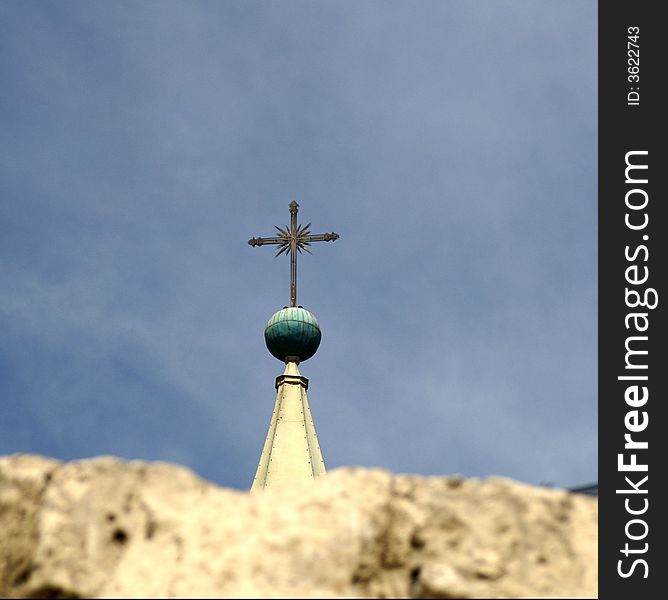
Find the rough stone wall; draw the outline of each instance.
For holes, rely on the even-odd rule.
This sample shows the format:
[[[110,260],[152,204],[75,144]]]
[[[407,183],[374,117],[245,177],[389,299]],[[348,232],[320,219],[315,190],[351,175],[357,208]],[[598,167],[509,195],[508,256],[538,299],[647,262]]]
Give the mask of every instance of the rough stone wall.
[[[314,482],[251,494],[220,488],[204,481],[187,469],[164,463],[126,462],[110,457],[64,463],[32,455],[0,456],[0,597],[217,597],[224,596],[279,597],[326,597],[343,596],[440,598],[597,596],[597,499],[556,490],[536,488],[505,479],[470,480],[442,477],[424,478],[366,469],[339,469]]]

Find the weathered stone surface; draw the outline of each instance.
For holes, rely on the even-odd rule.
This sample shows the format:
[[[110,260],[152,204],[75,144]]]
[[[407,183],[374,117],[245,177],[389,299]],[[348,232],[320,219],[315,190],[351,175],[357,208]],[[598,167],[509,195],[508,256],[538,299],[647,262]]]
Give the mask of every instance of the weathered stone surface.
[[[557,490],[535,488],[505,479],[472,480],[394,475],[383,470],[339,469],[312,483],[250,494],[220,488],[199,478],[187,469],[164,463],[125,462],[108,456],[63,464],[37,455],[0,456],[0,596],[21,597],[206,597],[221,596],[302,597],[367,596],[440,597],[597,596],[597,500]]]

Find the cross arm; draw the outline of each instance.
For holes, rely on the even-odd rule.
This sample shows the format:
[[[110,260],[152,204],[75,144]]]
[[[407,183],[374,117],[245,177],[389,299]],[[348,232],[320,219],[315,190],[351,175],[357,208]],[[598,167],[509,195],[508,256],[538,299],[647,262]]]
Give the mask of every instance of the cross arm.
[[[333,232],[331,233],[320,234],[312,235],[308,235],[303,237],[302,239],[307,242],[322,241],[333,241],[338,240],[340,236]]]
[[[285,240],[279,237],[268,237],[266,238],[259,237],[255,238],[251,238],[247,243],[252,246],[273,245],[278,245],[283,244]]]

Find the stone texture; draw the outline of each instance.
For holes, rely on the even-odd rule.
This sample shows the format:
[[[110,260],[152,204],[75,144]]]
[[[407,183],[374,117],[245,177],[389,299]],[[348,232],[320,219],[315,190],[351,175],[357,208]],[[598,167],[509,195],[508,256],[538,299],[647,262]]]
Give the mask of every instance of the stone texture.
[[[250,494],[221,488],[206,482],[184,468],[164,463],[125,462],[108,456],[65,464],[31,454],[0,457],[0,597],[213,597],[217,596],[274,597],[411,597],[424,598],[597,596],[597,500],[557,490],[536,488],[505,479],[469,480],[453,477],[424,478],[366,469],[339,469],[312,482]]]

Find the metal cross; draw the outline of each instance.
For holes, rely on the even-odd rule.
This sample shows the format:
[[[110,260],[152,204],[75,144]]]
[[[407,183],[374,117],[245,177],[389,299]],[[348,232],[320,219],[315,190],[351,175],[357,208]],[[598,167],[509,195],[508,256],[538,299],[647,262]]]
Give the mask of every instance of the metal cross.
[[[297,307],[297,252],[305,251],[311,253],[309,249],[311,242],[320,241],[335,241],[340,237],[335,232],[315,235],[310,235],[311,222],[304,226],[297,224],[298,203],[294,200],[289,204],[291,216],[290,227],[281,228],[274,226],[280,234],[276,237],[259,238],[251,238],[248,242],[251,246],[278,245],[279,249],[275,256],[282,254],[290,255],[291,263],[290,288],[290,300],[293,307]]]

